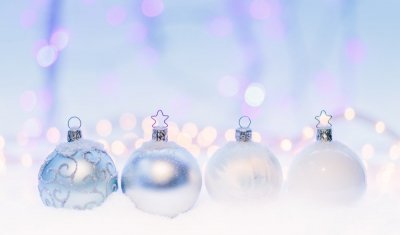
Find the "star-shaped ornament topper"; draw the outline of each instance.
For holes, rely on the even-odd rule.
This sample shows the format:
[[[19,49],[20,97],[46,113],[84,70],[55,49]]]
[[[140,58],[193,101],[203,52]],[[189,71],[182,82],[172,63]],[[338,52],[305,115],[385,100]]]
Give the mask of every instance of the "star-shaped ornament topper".
[[[324,110],[322,110],[319,116],[316,116],[315,118],[318,122],[319,123],[315,126],[318,128],[325,128],[330,127],[333,125],[330,122],[330,121],[332,117],[331,115],[327,115],[326,111]]]
[[[153,129],[155,127],[167,128],[168,126],[168,124],[166,122],[169,117],[169,115],[164,115],[163,111],[161,109],[157,111],[156,115],[151,116],[151,117],[154,121],[153,126],[152,124]]]

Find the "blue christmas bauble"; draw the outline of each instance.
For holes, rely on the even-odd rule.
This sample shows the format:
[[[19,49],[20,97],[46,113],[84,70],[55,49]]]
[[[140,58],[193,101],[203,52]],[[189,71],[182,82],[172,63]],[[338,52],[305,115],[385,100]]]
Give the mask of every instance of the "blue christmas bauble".
[[[88,209],[98,206],[104,202],[107,196],[118,189],[118,178],[116,169],[114,163],[110,157],[104,150],[101,144],[87,140],[80,139],[70,142],[61,144],[51,153],[42,166],[39,173],[39,182],[38,186],[41,198],[44,204],[51,207],[58,207],[78,209]]]
[[[202,186],[202,179],[200,169],[194,157],[185,149],[172,142],[160,141],[149,141],[136,151],[135,151],[123,170],[121,184],[122,190],[135,204],[138,209],[154,214],[170,217],[176,216],[191,209],[197,200]]]

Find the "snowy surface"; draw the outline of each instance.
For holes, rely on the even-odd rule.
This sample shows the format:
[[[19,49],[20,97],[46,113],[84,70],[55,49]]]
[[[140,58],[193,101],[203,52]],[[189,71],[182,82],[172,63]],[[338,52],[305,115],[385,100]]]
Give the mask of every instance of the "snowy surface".
[[[39,235],[88,234],[186,234],[217,234],[221,235],[244,234],[365,234],[399,234],[400,228],[400,200],[391,194],[382,195],[378,196],[372,192],[356,205],[335,207],[329,206],[320,207],[314,206],[296,206],[283,200],[272,203],[252,205],[223,205],[213,202],[208,196],[204,188],[199,200],[192,210],[173,219],[150,215],[137,210],[130,200],[119,191],[111,196],[102,206],[92,210],[84,211],[78,211],[62,209],[47,208],[42,205],[36,188],[37,172],[39,166],[34,165],[32,168],[10,167],[0,175],[0,234],[8,235],[19,234]]]
[[[89,140],[83,139],[81,139],[76,141],[71,142],[67,142],[59,144],[56,148],[56,151],[61,154],[66,156],[70,156],[74,154],[77,150],[81,150],[84,152],[88,152],[94,150],[104,150],[103,144]]]

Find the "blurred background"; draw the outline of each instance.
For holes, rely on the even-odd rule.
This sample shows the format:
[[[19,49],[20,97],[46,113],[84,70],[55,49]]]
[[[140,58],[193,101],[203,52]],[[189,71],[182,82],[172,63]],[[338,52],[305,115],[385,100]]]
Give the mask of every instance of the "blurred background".
[[[170,138],[190,150],[202,165],[225,142],[234,139],[234,130],[241,115],[251,116],[255,140],[269,146],[281,161],[285,170],[295,154],[314,139],[315,116],[323,109],[333,115],[334,138],[346,144],[359,154],[367,167],[370,190],[379,195],[398,193],[400,186],[395,180],[400,174],[398,163],[400,156],[400,111],[396,104],[400,98],[399,33],[400,23],[398,12],[400,2],[395,0],[374,1],[344,0],[298,1],[276,0],[169,0],[120,0],[110,1],[88,0],[26,0],[0,3],[0,52],[1,69],[0,90],[1,94],[0,157],[0,171],[4,181],[15,170],[30,169],[35,183],[38,167],[58,143],[66,141],[68,117],[76,115],[81,118],[84,137],[102,142],[121,168],[132,151],[150,138],[152,121],[148,117],[160,109],[169,114]],[[35,184],[29,182],[28,192],[36,197]]]

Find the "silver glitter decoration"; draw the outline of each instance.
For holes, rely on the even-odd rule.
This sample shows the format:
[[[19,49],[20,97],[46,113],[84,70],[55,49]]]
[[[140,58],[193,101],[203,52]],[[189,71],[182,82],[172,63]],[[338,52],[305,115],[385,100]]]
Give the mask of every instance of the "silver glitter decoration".
[[[325,142],[329,142],[332,141],[332,129],[330,128],[318,128],[317,131],[317,138],[316,136],[317,141]]]
[[[174,217],[191,209],[197,200],[201,189],[202,183],[201,171],[194,157],[185,149],[172,142],[167,142],[168,136],[162,139],[153,137],[153,141],[145,142],[141,148],[135,151],[122,172],[121,187],[123,192],[133,201],[137,208],[146,212],[158,215],[170,217]]]
[[[164,127],[154,127],[152,131],[152,140],[157,141],[168,141],[168,129]]]
[[[114,163],[110,157],[103,149],[101,144],[87,140],[79,139],[73,141],[61,144],[49,155],[39,172],[39,182],[38,187],[42,201],[46,206],[79,209],[89,209],[101,205],[110,194],[118,189],[118,178],[116,169]]]

